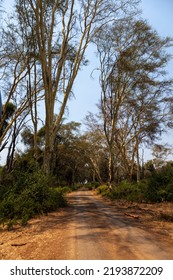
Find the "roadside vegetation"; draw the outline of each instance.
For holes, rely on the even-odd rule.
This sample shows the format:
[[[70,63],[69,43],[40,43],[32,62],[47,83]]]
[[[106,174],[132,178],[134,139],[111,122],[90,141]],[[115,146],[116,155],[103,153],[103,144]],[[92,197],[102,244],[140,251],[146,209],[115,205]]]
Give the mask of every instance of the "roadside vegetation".
[[[141,179],[140,182],[124,180],[117,185],[114,185],[111,190],[110,190],[108,185],[102,185],[98,187],[98,193],[99,193],[112,199],[120,199],[129,201],[149,203],[163,202],[165,201],[169,202],[173,202],[173,164],[171,161],[159,170],[153,170],[148,178]]]
[[[3,170],[1,170],[1,176],[0,185],[0,223],[7,225],[7,229],[12,229],[13,225],[17,224],[26,225],[29,219],[37,215],[47,214],[49,212],[57,210],[61,207],[65,207],[67,203],[64,197],[64,193],[68,190],[66,189],[56,188],[52,187],[52,180],[46,175],[39,171],[31,169],[29,170],[23,170],[22,166],[18,166],[12,174],[5,174]]]

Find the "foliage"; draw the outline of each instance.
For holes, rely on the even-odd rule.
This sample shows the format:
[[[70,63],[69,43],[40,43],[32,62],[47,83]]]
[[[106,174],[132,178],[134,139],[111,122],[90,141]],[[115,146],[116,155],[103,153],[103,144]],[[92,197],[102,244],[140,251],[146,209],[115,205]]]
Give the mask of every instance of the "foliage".
[[[122,181],[119,185],[113,187],[112,191],[110,192],[107,186],[105,185],[98,187],[98,192],[111,198],[112,199],[124,199],[130,201],[142,202],[153,203],[165,201],[173,202],[173,167],[172,163],[168,163],[168,164],[164,166],[159,170],[157,172],[154,170],[151,176],[138,182],[138,183],[134,181],[125,181],[127,180]]]
[[[53,172],[58,178],[57,185],[64,186],[69,186],[71,187],[79,183],[83,183],[86,181],[90,181],[91,177],[91,170],[87,152],[88,150],[88,146],[86,140],[79,134],[80,124],[75,122],[71,122],[62,125],[57,135],[55,149],[54,157],[55,165]]]
[[[111,197],[113,199],[124,199],[130,201],[134,201],[141,202],[143,201],[145,197],[144,196],[144,182],[142,183],[143,182],[138,183],[134,182],[122,181],[119,186],[114,187],[114,188],[112,192]]]
[[[50,187],[51,181],[49,177],[45,175],[40,171],[35,171],[30,173],[25,171],[19,173],[17,169],[12,176],[11,174],[10,178],[4,178],[1,183],[1,186],[8,181],[7,189],[3,188],[1,190],[0,219],[1,223],[7,223],[9,228],[18,221],[21,221],[22,224],[26,224],[29,218],[33,217],[33,216],[54,211],[60,207],[66,206],[66,202],[64,198],[63,193],[55,189]]]
[[[111,199],[121,199],[129,201],[132,201],[141,202],[145,200],[145,193],[146,185],[146,181],[142,181],[139,183],[133,182],[129,182],[125,180],[118,185],[113,187],[111,191],[107,185],[100,186],[98,189],[98,192],[104,196],[106,196],[110,198]]]
[[[90,190],[95,189],[100,186],[100,183],[98,182],[91,182],[86,184],[85,183],[85,187],[89,189]]]
[[[110,191],[108,186],[106,185],[102,185],[97,188],[99,194],[103,195],[104,196],[110,196]]]
[[[1,137],[3,133],[7,126],[8,126],[10,119],[13,115],[16,109],[16,106],[11,102],[9,102],[5,107],[5,109],[3,105],[2,118],[2,122],[0,122],[0,135]]]
[[[173,201],[173,167],[172,163],[168,163],[168,164],[164,166],[159,170],[158,171],[153,173],[152,177],[149,178],[148,183],[148,188],[146,194],[147,201],[148,200],[152,202],[169,201]]]
[[[69,186],[65,186],[63,187],[59,187],[53,188],[57,191],[56,192],[63,194],[65,194],[71,192],[72,190]]]
[[[89,182],[87,183],[78,185],[79,188],[85,190],[94,190],[98,187],[100,186],[99,182]]]

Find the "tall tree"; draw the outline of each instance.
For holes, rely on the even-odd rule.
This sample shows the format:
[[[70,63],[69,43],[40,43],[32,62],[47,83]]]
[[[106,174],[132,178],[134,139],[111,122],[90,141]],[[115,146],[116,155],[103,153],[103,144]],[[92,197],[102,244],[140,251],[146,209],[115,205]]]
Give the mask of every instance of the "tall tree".
[[[122,162],[125,170],[131,176],[136,158],[138,181],[140,177],[139,160],[139,147],[142,141],[149,139],[153,139],[156,134],[161,131],[161,125],[166,118],[165,96],[170,94],[172,89],[172,81],[166,78],[165,67],[171,56],[165,50],[171,46],[172,42],[171,38],[160,38],[158,34],[143,20],[121,21],[111,26],[107,26],[106,32],[100,32],[96,37],[96,41],[100,62],[100,78],[101,92],[100,111],[104,124],[104,131],[109,150],[109,181],[110,187],[113,180],[116,167]],[[119,156],[121,156],[121,162],[119,162]]]
[[[3,25],[0,31],[2,43],[1,41],[0,51],[1,69],[1,92],[3,95],[3,111],[1,115],[0,130],[4,132],[0,136],[0,145],[3,145],[3,142],[10,130],[13,124],[16,120],[29,106],[29,102],[28,97],[26,93],[26,88],[25,84],[28,71],[27,66],[26,52],[24,50],[24,41],[22,41],[21,35],[15,23],[9,20],[8,25]],[[8,114],[9,106],[12,103],[14,103],[14,99],[17,106],[15,106],[15,110],[11,119],[7,126],[3,130],[2,128],[5,122],[6,114]]]
[[[134,8],[139,1],[137,0],[123,0],[119,1],[91,0],[84,1],[70,0],[60,1],[58,0],[46,1],[34,0],[36,1],[26,0],[24,1],[18,0],[16,7],[22,21],[28,22],[27,27],[33,30],[37,42],[38,52],[38,59],[41,67],[45,98],[45,106],[46,118],[45,122],[46,128],[46,140],[44,160],[44,170],[48,173],[51,168],[51,159],[53,152],[56,135],[59,129],[70,94],[71,94],[73,85],[79,70],[84,63],[85,65],[85,59],[84,55],[88,45],[93,39],[97,32],[109,22],[117,20],[125,15],[129,8]],[[58,116],[54,119],[55,112]]]
[[[87,127],[87,131],[83,136],[87,144],[86,149],[87,156],[89,160],[92,167],[93,173],[93,178],[94,178],[101,184],[103,184],[103,182],[107,181],[107,171],[106,169],[106,174],[103,174],[101,167],[106,164],[107,166],[107,158],[109,153],[107,151],[107,143],[105,140],[102,121],[100,121],[100,116],[92,114],[91,112],[86,116],[85,121],[85,126]]]
[[[40,67],[36,65],[38,61],[33,53],[37,53],[36,48],[35,38],[32,33],[30,34],[28,29],[19,24],[20,19],[16,20],[16,15],[10,16],[5,13],[6,18],[3,23],[0,31],[1,35],[0,46],[0,65],[2,74],[0,78],[1,91],[3,95],[3,112],[1,113],[0,132],[1,130],[0,139],[0,143],[1,149],[5,147],[8,142],[7,140],[12,141],[10,137],[13,130],[13,141],[9,145],[9,149],[12,144],[14,151],[15,137],[17,130],[19,134],[19,129],[15,128],[20,122],[22,126],[22,119],[28,118],[30,117],[33,123],[34,131],[33,137],[36,143],[37,125],[38,125],[37,102],[43,98],[40,93],[43,88],[40,76]],[[10,103],[15,103],[15,109],[12,116],[5,127],[6,117]],[[35,157],[37,152],[36,148],[37,146],[35,142]],[[9,160],[9,153],[8,158]]]

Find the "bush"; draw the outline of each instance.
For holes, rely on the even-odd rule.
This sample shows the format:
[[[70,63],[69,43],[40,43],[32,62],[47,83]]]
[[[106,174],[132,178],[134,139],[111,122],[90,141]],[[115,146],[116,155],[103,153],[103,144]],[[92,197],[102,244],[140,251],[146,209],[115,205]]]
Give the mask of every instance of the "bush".
[[[53,188],[50,188],[50,178],[40,171],[32,173],[28,173],[24,172],[19,177],[14,174],[15,179],[16,177],[16,181],[14,184],[14,177],[11,184],[8,188],[4,193],[1,200],[0,209],[0,221],[7,224],[10,229],[15,222],[20,220],[22,224],[26,224],[29,218],[33,217],[35,215],[46,213],[53,211],[57,209],[66,205],[66,201],[65,200],[62,192],[60,192]]]
[[[123,199],[131,201],[142,202],[147,202],[152,203],[166,201],[173,202],[173,165],[169,163],[156,172],[152,172],[152,177],[150,177],[140,181],[139,183],[135,182],[130,182],[125,180],[121,182],[118,186],[113,187],[113,188],[112,192],[108,192],[106,188],[101,189],[103,188],[101,186],[100,193],[102,193],[110,197],[113,199]]]
[[[119,185],[113,188],[112,195],[111,195],[113,199],[123,199],[131,201],[142,201],[143,199],[143,193],[141,191],[141,186],[136,183],[134,183],[126,181],[122,181]]]
[[[146,200],[145,197],[145,195],[147,187],[147,182],[148,181],[144,180],[139,183],[133,182],[129,182],[125,180],[118,185],[117,186],[113,186],[112,190],[110,191],[108,186],[106,185],[101,186],[97,189],[99,193],[112,199],[123,199],[129,201],[141,202]]]
[[[85,188],[87,190],[93,190],[97,188],[100,184],[97,182],[89,182],[84,184],[83,185],[82,183],[81,188]]]
[[[148,201],[153,202],[169,201],[173,201],[173,166],[169,164],[168,164],[165,166],[151,177],[148,181],[148,187],[146,191],[146,197]]]
[[[100,184],[99,182],[91,182],[90,184],[94,190],[95,189],[97,188],[101,185]]]
[[[57,187],[55,188],[56,192],[63,194],[64,194],[68,193],[72,191],[72,188],[70,187],[67,186],[63,187]]]
[[[110,191],[108,186],[106,185],[102,185],[97,188],[98,193],[104,196],[110,196]]]

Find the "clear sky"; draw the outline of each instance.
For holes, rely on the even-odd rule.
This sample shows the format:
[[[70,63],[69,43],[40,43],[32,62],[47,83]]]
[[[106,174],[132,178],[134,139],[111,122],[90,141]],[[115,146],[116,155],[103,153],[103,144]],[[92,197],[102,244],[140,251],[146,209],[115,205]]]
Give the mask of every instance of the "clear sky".
[[[147,19],[150,25],[158,32],[160,36],[168,36],[173,37],[173,27],[172,29],[173,23],[173,0],[142,0],[141,5],[141,6],[143,13],[143,17]],[[173,145],[173,129],[168,131],[168,133],[163,135],[162,138],[162,143],[168,143],[169,145]],[[169,74],[172,79],[173,77],[173,59],[169,64],[167,69]],[[145,158],[149,159],[152,157],[150,152],[149,150],[145,150]],[[171,155],[170,155],[169,159],[173,160],[173,154]],[[173,46],[170,50],[170,51],[173,56]]]
[[[97,60],[94,54],[94,49],[90,48],[87,53],[89,57],[90,62],[89,66],[79,73],[78,77],[75,84],[74,89],[75,99],[72,99],[69,103],[69,120],[72,120],[82,122],[88,111],[95,112],[96,108],[95,104],[97,103],[100,95],[100,89],[98,81],[98,72],[94,71],[93,75],[94,79],[90,79],[90,75],[93,69],[97,67]],[[142,0],[140,6],[142,10],[142,17],[147,20],[150,25],[158,32],[160,36],[164,37],[168,36],[173,37],[173,0]],[[168,133],[163,135],[162,139],[162,143],[167,143],[173,146],[173,130],[169,130]],[[151,151],[146,148],[144,154],[144,159],[148,160],[152,158]],[[173,59],[168,66],[168,70],[170,77],[173,77]],[[169,50],[173,55],[173,48]],[[170,159],[173,158],[171,155]]]
[[[88,58],[90,62],[88,67],[85,67],[79,74],[74,87],[73,91],[75,95],[75,99],[72,99],[69,103],[69,119],[81,122],[89,110],[93,112],[97,109],[95,105],[98,102],[100,91],[98,80],[98,72],[94,71],[93,75],[93,79],[90,78],[90,75],[93,69],[97,67],[97,60],[94,54],[94,50],[90,47],[87,52]],[[173,0],[142,0],[140,6],[142,10],[142,17],[148,20],[148,23],[162,36],[173,36],[173,27],[172,29],[173,23]],[[173,75],[173,62],[169,64],[169,72],[172,77]],[[172,52],[173,55],[173,49]]]

